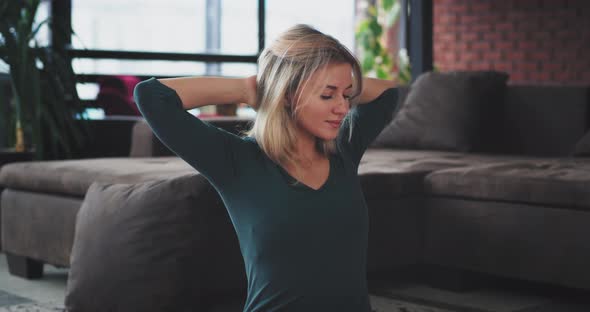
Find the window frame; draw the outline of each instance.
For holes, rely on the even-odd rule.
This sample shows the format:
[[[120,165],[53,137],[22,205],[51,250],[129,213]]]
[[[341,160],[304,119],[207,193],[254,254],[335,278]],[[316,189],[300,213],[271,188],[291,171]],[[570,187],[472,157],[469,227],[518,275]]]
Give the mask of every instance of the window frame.
[[[247,63],[256,64],[258,57],[264,48],[265,44],[265,0],[258,0],[258,51],[255,55],[243,54],[197,53],[146,52],[144,51],[131,51],[88,49],[76,49],[71,46],[72,41],[71,36],[66,35],[65,32],[54,31],[57,29],[72,29],[72,0],[51,0],[51,8],[50,15],[53,20],[50,41],[53,47],[63,47],[72,58],[97,59],[134,60],[153,60],[176,61],[194,61],[206,63]],[[79,82],[96,82],[98,78],[105,75],[97,74],[76,74]],[[137,76],[141,79],[146,79],[152,77],[142,76]]]

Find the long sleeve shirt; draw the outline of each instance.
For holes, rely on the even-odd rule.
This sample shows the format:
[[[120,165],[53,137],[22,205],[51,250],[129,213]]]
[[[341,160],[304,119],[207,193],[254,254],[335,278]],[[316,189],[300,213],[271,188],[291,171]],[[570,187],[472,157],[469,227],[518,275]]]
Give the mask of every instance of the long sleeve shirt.
[[[253,137],[241,137],[214,126],[194,116],[185,110],[177,93],[154,78],[137,84],[134,95],[139,109],[158,138],[172,151],[193,167],[209,181],[220,195],[236,232],[244,261],[247,280],[247,296],[243,312],[278,311],[311,312],[315,311],[366,312],[371,311],[366,278],[366,262],[368,238],[368,212],[357,173],[361,157],[366,149],[391,119],[397,104],[397,88],[386,89],[376,100],[352,108],[343,121],[336,140],[337,153],[329,157],[329,178],[318,190],[301,183],[291,183],[297,180],[264,153]],[[353,124],[353,134],[349,141],[349,128]]]

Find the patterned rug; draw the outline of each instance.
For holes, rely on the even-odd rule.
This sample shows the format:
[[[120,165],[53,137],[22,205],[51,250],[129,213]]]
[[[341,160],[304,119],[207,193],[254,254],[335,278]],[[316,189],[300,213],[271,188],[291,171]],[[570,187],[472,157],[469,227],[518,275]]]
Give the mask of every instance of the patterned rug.
[[[63,305],[52,303],[41,303],[16,295],[0,290],[0,312],[64,312],[66,311]],[[374,312],[452,312],[454,311],[427,306],[419,304],[401,301],[383,297],[371,296],[371,303]],[[241,312],[240,308],[226,309],[222,312]]]
[[[13,305],[12,306],[0,307],[0,312],[65,312],[66,310],[62,307],[57,306],[52,304],[28,303]]]
[[[45,303],[39,303],[27,298],[16,295],[0,290],[0,312],[63,312],[65,311],[64,307],[57,304]]]
[[[391,311],[400,312],[459,312],[459,310],[450,310],[437,307],[404,301],[391,298],[377,296],[371,295],[370,298],[371,305],[373,309],[373,312],[387,312]]]
[[[523,312],[585,312],[590,311],[590,307],[587,303],[566,301],[559,301],[545,302],[542,304],[523,309],[501,309],[497,310],[493,309],[485,309],[472,307],[452,305],[448,303],[440,302],[422,302],[418,298],[408,299],[391,297],[392,293],[386,296],[381,296],[371,295],[370,300],[374,312],[494,312],[498,311]],[[42,303],[0,290],[0,312],[66,312],[63,304],[53,303]],[[215,312],[241,312],[241,307],[228,307],[215,310]]]
[[[524,290],[518,291],[500,291],[499,289],[482,291],[452,292],[429,288],[428,292],[421,291],[417,288],[385,288],[373,293],[380,299],[393,302],[399,302],[398,310],[393,309],[392,311],[418,311],[491,312],[590,312],[590,293],[586,291],[567,290],[556,288],[549,293],[532,293]],[[412,310],[413,305],[417,306],[418,310]],[[376,311],[389,311],[385,305],[383,310]],[[371,301],[375,308],[375,301]]]

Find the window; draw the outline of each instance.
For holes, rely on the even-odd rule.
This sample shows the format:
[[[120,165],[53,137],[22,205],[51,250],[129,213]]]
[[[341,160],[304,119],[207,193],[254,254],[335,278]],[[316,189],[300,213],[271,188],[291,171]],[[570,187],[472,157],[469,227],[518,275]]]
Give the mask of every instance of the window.
[[[355,7],[355,0],[302,0],[285,2],[280,0],[271,0],[267,1],[266,12],[266,42],[268,43],[286,29],[296,24],[308,24],[325,33],[334,37],[354,52]]]
[[[258,9],[256,0],[175,0],[171,1],[149,0],[136,0],[123,2],[115,0],[89,1],[84,0],[72,0],[72,26],[78,36],[72,39],[72,45],[76,49],[119,51],[174,53],[226,55],[243,55],[252,56],[252,64],[258,51]],[[74,61],[74,71],[83,74],[122,74],[168,76],[197,75],[246,75],[255,73],[255,67],[250,64],[225,63],[221,66],[211,66],[203,62],[187,61],[99,59],[84,58]]]
[[[72,42],[74,48],[80,49],[158,52],[197,53],[210,53],[252,55],[257,54],[257,2],[253,0],[218,0],[214,1],[198,0],[129,0],[125,1],[113,0],[90,1],[86,0],[73,0],[72,5],[72,26],[78,35]],[[217,43],[215,39],[210,37],[220,37],[221,41]],[[208,34],[208,31],[221,34]]]
[[[72,47],[76,49],[140,52],[149,52],[252,56],[249,63],[221,62],[218,66],[197,61],[150,60],[82,58],[77,58],[74,62],[74,70],[80,74],[125,74],[162,76],[211,75],[243,76],[256,74],[256,56],[259,52],[258,41],[258,0],[173,0],[169,1],[151,0],[132,0],[123,2],[115,0],[90,1],[86,0],[72,0],[72,27],[77,35],[72,38]],[[268,42],[290,26],[299,23],[309,24],[335,37],[353,51],[354,41],[354,0],[329,0],[317,1],[307,0],[293,1],[265,0],[265,41]]]
[[[268,42],[292,25],[299,23],[309,24],[335,37],[354,52],[355,0],[324,0],[320,1],[304,0],[286,2],[277,0],[131,0],[127,1],[109,0],[94,1],[84,0],[71,0],[72,27],[76,34],[72,39],[73,52],[81,53],[73,61],[73,69],[79,76],[94,77],[102,75],[135,75],[145,77],[153,76],[160,77],[205,75],[228,76],[249,76],[257,73],[256,59],[260,51],[259,23],[264,23],[264,40]],[[99,85],[90,82],[78,85],[80,97],[87,100],[95,99]],[[259,17],[259,4],[265,7],[264,14]]]

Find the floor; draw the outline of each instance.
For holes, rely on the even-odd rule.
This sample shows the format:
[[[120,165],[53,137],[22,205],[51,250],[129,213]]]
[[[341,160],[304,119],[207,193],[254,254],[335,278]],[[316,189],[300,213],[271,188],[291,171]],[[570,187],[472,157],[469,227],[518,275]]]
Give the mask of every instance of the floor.
[[[44,278],[37,280],[29,280],[13,276],[9,274],[5,255],[0,252],[0,290],[31,299],[35,301],[53,303],[58,303],[62,304],[65,297],[67,280],[67,269],[59,269],[49,265],[44,266],[45,271]]]
[[[560,288],[534,287],[529,284],[521,284],[510,282],[478,287],[474,290],[459,292],[444,290],[411,280],[407,280],[394,283],[384,282],[372,287],[371,303],[376,311],[421,311],[444,312],[461,311],[484,312],[575,312],[590,311],[590,302],[580,302],[590,297],[590,293],[574,292]],[[60,269],[46,264],[44,278],[39,280],[28,280],[12,276],[8,272],[5,256],[0,252],[0,290],[28,298],[32,300],[44,303],[63,304],[66,292],[67,276],[67,269]],[[395,303],[401,300],[407,303],[404,308],[395,308]],[[418,305],[427,305],[435,308],[429,309],[419,309]],[[417,304],[413,310],[413,303]]]

